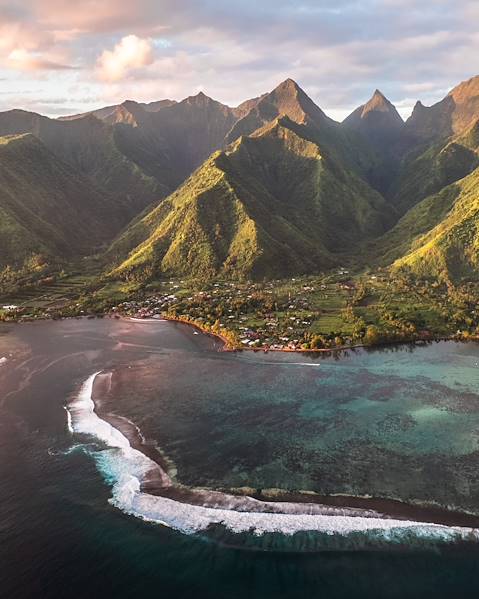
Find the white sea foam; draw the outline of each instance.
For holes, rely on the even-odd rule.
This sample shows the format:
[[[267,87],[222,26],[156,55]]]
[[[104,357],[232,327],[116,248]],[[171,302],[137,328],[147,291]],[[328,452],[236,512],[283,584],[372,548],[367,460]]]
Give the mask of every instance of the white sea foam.
[[[353,533],[367,533],[384,541],[398,541],[412,534],[416,539],[455,540],[463,538],[479,540],[479,532],[474,529],[381,517],[372,512],[343,508],[330,508],[313,504],[262,502],[249,497],[238,497],[221,493],[203,491],[206,505],[193,505],[168,498],[149,494],[141,491],[141,483],[153,469],[160,469],[159,465],[139,451],[131,447],[127,437],[96,415],[91,395],[96,373],[87,379],[76,398],[69,405],[74,432],[96,436],[111,449],[91,452],[98,467],[112,488],[112,497],[110,502],[124,512],[154,523],[162,524],[187,534],[203,531],[213,524],[222,525],[231,531],[237,533],[250,531],[256,535],[279,532],[288,536],[301,531],[314,531],[327,534],[344,536]]]
[[[68,410],[71,416],[71,424],[74,432],[94,436],[107,445],[113,447],[130,448],[130,444],[128,440],[122,433],[105,421],[97,416],[94,410],[95,406],[92,397],[93,386],[96,376],[101,373],[97,372],[89,377],[82,386],[78,395],[68,406]]]
[[[0,366],[2,366],[6,364],[8,360],[6,357],[1,357],[0,360]]]
[[[67,428],[69,432],[73,434],[74,432],[74,430],[72,424],[72,417],[70,411],[65,407],[66,412],[67,416]]]

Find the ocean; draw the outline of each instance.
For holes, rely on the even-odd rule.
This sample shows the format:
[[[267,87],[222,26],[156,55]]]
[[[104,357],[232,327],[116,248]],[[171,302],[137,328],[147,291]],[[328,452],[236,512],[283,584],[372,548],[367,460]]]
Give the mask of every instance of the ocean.
[[[134,597],[141,593],[164,597],[281,597],[475,597],[479,591],[477,525],[479,513],[478,453],[479,417],[479,345],[445,342],[325,355],[220,352],[218,341],[171,322],[137,323],[106,318],[0,326],[0,413],[0,597]]]

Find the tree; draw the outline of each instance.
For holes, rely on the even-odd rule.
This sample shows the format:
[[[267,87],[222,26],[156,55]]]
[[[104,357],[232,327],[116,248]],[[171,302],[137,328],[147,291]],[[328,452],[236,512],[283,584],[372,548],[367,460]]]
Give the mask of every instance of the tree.
[[[373,345],[378,344],[381,340],[381,336],[378,328],[374,325],[370,325],[366,327],[366,331],[364,335],[364,342],[368,345]]]

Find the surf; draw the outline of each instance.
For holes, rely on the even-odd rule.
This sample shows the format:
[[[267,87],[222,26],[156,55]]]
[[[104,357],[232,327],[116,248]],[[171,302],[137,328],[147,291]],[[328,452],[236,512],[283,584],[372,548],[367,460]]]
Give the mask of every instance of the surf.
[[[142,491],[142,482],[146,481],[153,472],[160,475],[166,487],[172,484],[167,475],[156,462],[131,445],[127,436],[97,415],[92,397],[94,383],[101,371],[92,374],[82,385],[78,394],[66,407],[69,414],[68,426],[74,434],[94,437],[104,445],[104,449],[88,447],[87,452],[94,460],[98,469],[112,489],[111,504],[125,513],[156,524],[167,526],[185,534],[203,533],[215,526],[223,527],[232,533],[249,533],[257,537],[270,533],[278,533],[289,536],[299,533],[317,533],[333,536],[364,535],[370,542],[373,537],[383,542],[400,542],[402,538],[431,539],[438,541],[478,540],[479,532],[471,528],[389,518],[379,513],[349,508],[337,508],[310,503],[265,502],[249,497],[240,497],[220,492],[201,490],[196,491],[195,503],[187,503],[159,495],[153,495]]]

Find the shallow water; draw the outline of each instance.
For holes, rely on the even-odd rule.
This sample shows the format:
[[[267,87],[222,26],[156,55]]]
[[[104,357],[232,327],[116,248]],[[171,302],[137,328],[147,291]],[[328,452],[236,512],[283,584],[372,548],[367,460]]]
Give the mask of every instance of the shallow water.
[[[177,466],[179,480],[185,484],[212,487],[232,487],[275,488],[386,497],[437,503],[479,513],[479,481],[473,473],[479,469],[479,397],[475,392],[479,385],[479,348],[474,345],[441,343],[422,348],[351,353],[338,359],[317,355],[307,363],[304,356],[255,353],[225,354],[187,352],[180,360],[154,355],[129,367],[114,370],[111,392],[102,397],[102,410],[117,412],[133,420],[148,437],[155,439]]]
[[[479,586],[476,569],[478,550],[474,544],[435,547],[434,551],[415,550],[299,553],[277,538],[270,548],[283,551],[249,551],[224,545],[232,539],[222,536],[220,543],[192,537],[127,516],[108,503],[112,490],[90,455],[102,455],[98,445],[74,449],[75,444],[87,442],[68,432],[66,405],[89,375],[99,370],[113,371],[112,388],[101,396],[101,409],[126,416],[139,425],[146,437],[154,439],[176,466],[180,483],[213,487],[253,486],[311,490],[320,493],[358,493],[437,502],[477,512],[477,458],[479,347],[445,343],[415,349],[349,354],[340,359],[257,353],[217,354],[209,337],[195,336],[185,327],[164,322],[150,325],[107,320],[42,323],[12,327],[0,337],[0,356],[8,356],[8,365],[1,366],[0,459],[0,597],[44,597],[113,595],[128,598],[141,591],[175,597],[298,596],[356,597],[455,596],[476,596]]]

